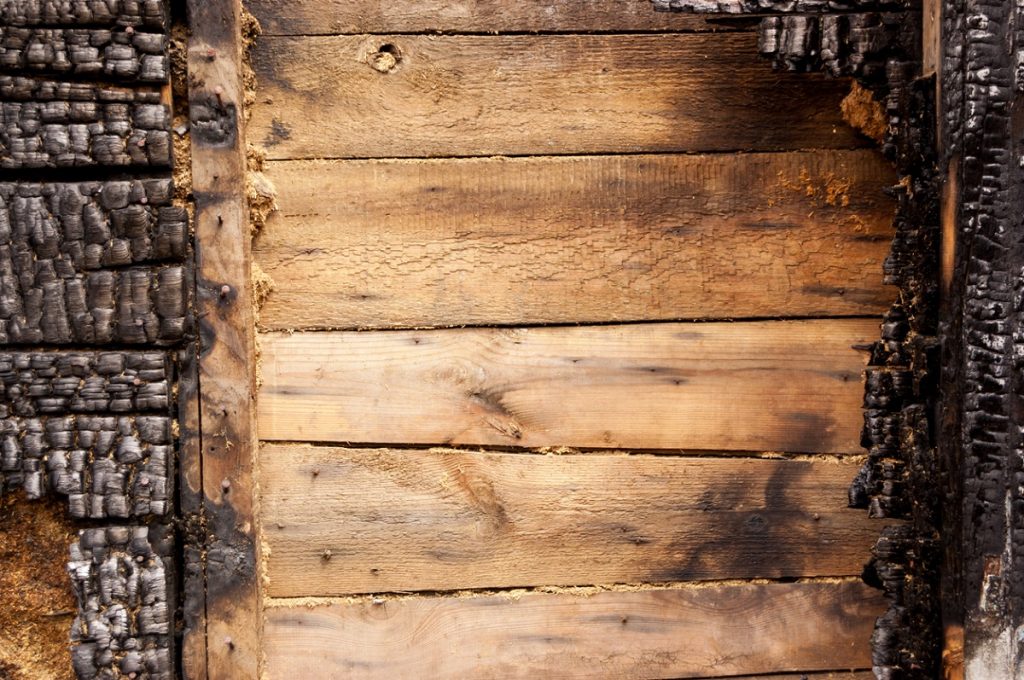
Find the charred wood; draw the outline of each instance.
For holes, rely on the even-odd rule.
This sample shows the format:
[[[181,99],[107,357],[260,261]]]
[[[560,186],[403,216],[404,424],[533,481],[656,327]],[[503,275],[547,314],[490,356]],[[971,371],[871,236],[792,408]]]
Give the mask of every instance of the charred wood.
[[[56,24],[118,26],[144,26],[152,28],[166,28],[169,18],[169,6],[166,0],[0,0],[0,24],[19,26],[52,25]]]
[[[80,28],[31,28],[0,25],[0,72],[23,72],[68,75],[98,79],[162,83],[169,79],[169,63],[167,53],[167,36],[161,33],[137,32],[130,28],[123,30]]]
[[[154,680],[171,680],[174,676],[172,641],[173,637],[173,562],[173,536],[167,528],[156,526],[115,526],[82,530],[71,548],[68,568],[79,605],[79,612],[72,626],[72,662],[76,673],[81,679],[134,677]]]
[[[29,499],[38,499],[50,492],[67,497],[72,517],[97,519],[165,515],[169,509],[173,455],[171,420],[166,416],[111,416],[70,415],[39,418],[0,418],[0,493],[22,488]]]

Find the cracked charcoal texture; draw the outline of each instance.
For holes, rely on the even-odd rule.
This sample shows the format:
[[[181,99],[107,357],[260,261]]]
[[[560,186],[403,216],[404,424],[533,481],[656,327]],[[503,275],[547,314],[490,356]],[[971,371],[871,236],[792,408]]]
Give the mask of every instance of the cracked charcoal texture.
[[[769,17],[762,20],[759,31],[759,50],[763,56],[773,59],[779,69],[791,71],[824,71],[833,77],[852,76],[876,84],[884,84],[887,79],[886,66],[890,58],[898,59],[903,49],[912,49],[919,42],[920,24],[917,13],[903,12],[899,13],[863,13],[842,15]]]
[[[143,526],[84,529],[71,547],[68,569],[78,601],[79,612],[72,626],[72,663],[77,676],[85,680],[133,677],[154,680],[170,680],[174,677],[172,641],[173,615],[169,603],[173,602],[171,551],[171,537],[163,529]]]
[[[1024,650],[1012,643],[1012,651],[997,640],[1024,624],[1024,411],[1020,408],[1024,385],[1024,247],[1020,207],[1024,185],[1020,123],[1015,120],[1024,88],[1024,28],[1024,7],[992,0],[976,0],[968,3],[944,2],[944,115],[942,137],[949,160],[959,159],[959,167],[951,164],[951,173],[957,180],[956,256],[951,299],[944,320],[944,335],[950,339],[944,358],[944,396],[943,459],[947,461],[947,502],[961,511],[950,516],[944,527],[951,543],[962,550],[947,557],[946,602],[965,624],[965,657],[982,665],[994,677],[1010,677],[1013,672],[993,657],[1000,654],[1019,674],[1024,666]]]
[[[900,9],[920,5],[916,0],[652,0],[657,11],[668,11],[717,14],[781,14],[792,13],[799,14],[868,11],[884,9]]]
[[[0,0],[0,169],[39,171],[21,181],[0,182],[0,345],[32,345],[32,351],[0,350],[0,494],[64,498],[72,517],[104,524],[81,531],[67,564],[79,606],[71,633],[73,672],[80,678],[174,678],[174,605],[172,505],[174,489],[173,362],[171,349],[189,341],[191,257],[187,211],[175,202],[171,176],[171,116],[161,91],[169,82],[168,36],[169,10],[165,0]],[[63,178],[92,179],[72,172],[99,166],[129,171],[161,169],[164,177],[105,181],[47,181],[49,169],[60,169]],[[37,346],[106,345],[138,345],[136,351],[37,351]],[[151,522],[148,526],[125,526],[126,520]]]
[[[106,102],[98,100],[98,94],[96,100],[0,101],[0,168],[59,168],[96,165],[113,166],[168,167],[171,162],[170,113],[166,105],[134,102]]]
[[[163,516],[168,512],[172,480],[173,451],[170,418],[165,416],[114,416],[71,415],[39,418],[0,418],[0,493],[23,489],[28,499],[38,499],[51,492],[67,497],[71,517],[92,519],[137,517],[149,515]]]
[[[99,413],[127,414],[134,413],[168,413],[171,403],[171,366],[166,352],[0,352],[0,419],[15,416],[28,417],[80,413],[84,414]]]
[[[121,30],[73,28],[26,28],[0,25],[0,72],[24,72],[67,75],[107,80],[163,83],[169,79],[169,62],[167,54],[167,38],[164,34]]]
[[[187,214],[183,207],[172,205],[173,186],[169,179],[93,183],[0,183],[0,343],[145,343],[168,344],[183,339],[187,330],[187,269],[183,266],[133,266],[151,262],[183,262],[188,252]]]
[[[0,0],[0,24],[15,26],[63,25],[143,26],[158,29],[166,28],[169,20],[169,6],[167,0]]]

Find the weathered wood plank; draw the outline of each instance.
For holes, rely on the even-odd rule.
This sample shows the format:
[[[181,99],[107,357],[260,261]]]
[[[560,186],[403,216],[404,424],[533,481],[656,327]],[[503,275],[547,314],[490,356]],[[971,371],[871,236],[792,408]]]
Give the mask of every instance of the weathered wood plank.
[[[261,454],[261,485],[270,582],[267,593],[274,597],[330,596],[359,593],[675,581],[713,579],[859,575],[879,529],[858,511],[843,508],[847,487],[857,468],[849,463],[746,459],[712,459],[590,454],[565,456],[431,451],[372,450],[266,445]]]
[[[256,360],[251,286],[249,209],[245,194],[246,178],[245,94],[242,79],[242,10],[240,0],[187,0],[190,32],[188,43],[188,87],[197,279],[197,310],[200,321],[199,360],[202,492],[206,532],[206,675],[219,680],[248,680],[261,676],[262,605],[260,592],[257,497],[253,470],[256,448],[253,404]]]
[[[388,679],[406,677],[503,679],[550,677],[555,670],[561,679],[722,677],[740,674],[869,666],[868,641],[875,616],[884,608],[881,594],[857,582],[761,585],[719,585],[695,588],[596,593],[589,596],[535,593],[453,598],[439,597],[364,601],[318,606],[271,607],[266,610],[267,673],[271,677]]]
[[[891,241],[893,204],[880,191],[895,178],[877,152],[856,151],[735,156],[638,156],[408,161],[274,162],[268,172],[278,191],[279,208],[261,233],[253,256],[276,284],[260,314],[262,326],[268,329],[406,327],[644,320],[881,314],[892,300],[892,290],[882,284],[881,266]]]
[[[42,74],[53,74],[122,81],[166,83],[169,77],[169,65],[167,53],[167,36],[161,33],[142,32],[131,29],[119,30],[88,28],[31,28],[0,25],[0,72],[26,72]]]
[[[169,18],[169,3],[163,0],[3,0],[0,4],[0,24],[14,26],[29,26],[62,24],[73,25],[142,26],[153,28],[165,28]]]
[[[841,118],[839,103],[849,88],[845,82],[804,75],[775,74],[758,58],[755,34],[664,34],[660,35],[267,37],[257,42],[253,62],[260,84],[260,96],[251,121],[251,136],[265,145],[271,159],[358,157],[480,156],[567,153],[762,150],[819,147],[848,147],[863,144]]]
[[[257,404],[261,439],[377,443],[473,444],[535,447],[566,446],[644,449],[671,448],[813,452],[858,452],[863,359],[852,347],[878,335],[875,320],[830,320],[826,321],[666,324],[567,328],[400,331],[384,333],[339,332],[262,335],[263,384]]]
[[[642,1],[626,2],[619,0],[590,0],[583,9],[575,0],[521,0],[517,3],[498,0],[408,0],[400,3],[377,0],[308,0],[301,2],[286,0],[250,0],[245,4],[260,22],[265,35],[305,35],[442,32],[509,32],[678,31],[716,30],[716,26],[703,17],[652,12],[650,5]]]

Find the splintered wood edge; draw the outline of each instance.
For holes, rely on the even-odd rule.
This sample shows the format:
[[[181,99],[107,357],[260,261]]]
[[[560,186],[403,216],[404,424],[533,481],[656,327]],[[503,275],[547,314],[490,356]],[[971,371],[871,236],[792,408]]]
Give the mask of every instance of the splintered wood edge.
[[[246,166],[243,105],[241,11],[240,0],[188,0],[190,35],[188,47],[189,101],[197,263],[197,301],[200,341],[198,373],[202,388],[199,395],[202,497],[206,526],[206,675],[224,680],[257,678],[260,670],[262,625],[254,471],[255,435],[253,402],[255,361],[254,324],[250,292],[250,234],[247,202],[244,194]]]

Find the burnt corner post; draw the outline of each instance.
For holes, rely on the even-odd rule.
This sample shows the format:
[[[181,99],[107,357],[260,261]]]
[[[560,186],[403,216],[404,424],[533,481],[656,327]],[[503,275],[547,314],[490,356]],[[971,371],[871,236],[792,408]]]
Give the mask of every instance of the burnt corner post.
[[[242,24],[241,0],[188,0],[188,91],[197,268],[197,312],[199,332],[198,377],[199,461],[191,461],[187,485],[200,498],[205,538],[205,639],[186,640],[184,660],[187,678],[249,679],[259,677],[262,622],[254,462],[256,451],[254,412],[255,372],[254,324],[251,292],[249,211],[245,193],[246,180]],[[205,667],[200,659],[205,644]]]
[[[860,0],[652,0],[658,10],[769,15],[761,22],[759,50],[783,68],[853,76],[883,104],[888,125],[881,147],[904,179],[893,191],[898,200],[894,246],[885,268],[886,278],[900,288],[899,300],[885,317],[866,372],[864,442],[870,460],[851,488],[851,504],[867,507],[872,515],[910,520],[906,524],[884,528],[866,575],[886,589],[891,608],[877,623],[872,641],[874,673],[880,678],[946,678],[950,680],[1018,680],[1024,677],[1024,223],[1024,6],[1004,0],[927,0],[921,3]]]

